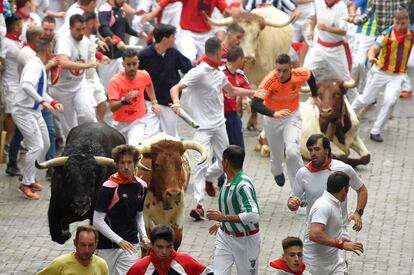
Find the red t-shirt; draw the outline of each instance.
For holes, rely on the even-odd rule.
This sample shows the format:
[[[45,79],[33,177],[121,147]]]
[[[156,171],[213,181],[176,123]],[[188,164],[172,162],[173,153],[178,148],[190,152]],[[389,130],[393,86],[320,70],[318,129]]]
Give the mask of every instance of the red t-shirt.
[[[143,70],[138,70],[136,76],[133,80],[129,80],[125,78],[123,70],[117,74],[109,81],[108,96],[108,100],[115,100],[119,101],[122,97],[127,96],[130,91],[137,90],[138,92],[136,96],[132,99],[130,105],[125,105],[113,113],[113,119],[118,122],[130,122],[134,121],[143,117],[146,112],[146,107],[144,99],[144,91],[148,86],[152,85],[152,81],[147,71]]]
[[[247,78],[242,70],[238,70],[233,74],[228,70],[226,66],[222,69],[224,73],[227,77],[229,81],[233,86],[247,89],[251,89],[251,87],[247,79]],[[237,111],[238,108],[237,103],[237,97],[235,96],[229,96],[223,89],[224,101],[224,112],[226,113],[234,111]]]
[[[210,18],[215,7],[219,9],[222,14],[227,7],[225,0],[161,0],[158,5],[163,8],[169,4],[174,2],[181,1],[183,5],[181,16],[180,23],[181,28],[187,30],[194,32],[201,33],[209,32],[211,29],[211,25],[207,21],[204,16],[206,13]]]

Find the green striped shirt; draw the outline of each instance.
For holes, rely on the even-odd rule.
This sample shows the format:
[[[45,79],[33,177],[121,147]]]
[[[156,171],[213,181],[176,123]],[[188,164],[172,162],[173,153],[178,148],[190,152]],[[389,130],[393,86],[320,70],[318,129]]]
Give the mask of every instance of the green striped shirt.
[[[256,193],[251,179],[240,170],[235,176],[231,182],[224,185],[220,191],[218,199],[219,210],[226,215],[230,215],[239,214],[245,212],[252,212],[260,214],[260,210],[257,201]],[[259,223],[253,224],[222,222],[222,227],[229,231],[234,233],[251,231],[259,228]]]

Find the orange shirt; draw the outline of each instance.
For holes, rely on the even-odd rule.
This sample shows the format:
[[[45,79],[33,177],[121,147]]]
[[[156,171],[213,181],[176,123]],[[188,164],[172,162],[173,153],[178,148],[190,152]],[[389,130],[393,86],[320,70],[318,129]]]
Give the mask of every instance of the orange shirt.
[[[262,81],[259,86],[254,96],[264,100],[264,105],[270,109],[274,111],[278,111],[284,109],[288,109],[291,111],[296,111],[299,107],[299,92],[301,87],[304,82],[308,80],[311,76],[311,70],[304,68],[297,68],[291,70],[291,79],[285,83],[281,83],[278,78],[275,70],[271,71]]]
[[[136,96],[131,101],[130,105],[125,105],[113,113],[113,119],[118,122],[130,122],[134,121],[143,117],[146,112],[146,107],[144,99],[144,94],[145,88],[151,85],[152,81],[147,71],[143,70],[138,70],[136,76],[133,80],[129,80],[125,78],[123,71],[118,73],[109,81],[108,96],[108,100],[115,100],[120,101],[122,97],[127,96],[130,91],[137,90],[138,92]]]

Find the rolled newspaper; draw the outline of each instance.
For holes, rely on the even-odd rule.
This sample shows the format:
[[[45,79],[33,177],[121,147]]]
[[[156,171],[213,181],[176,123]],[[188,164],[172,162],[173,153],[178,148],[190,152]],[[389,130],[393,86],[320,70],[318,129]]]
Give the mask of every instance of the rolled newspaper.
[[[195,129],[198,129],[200,127],[198,123],[191,118],[181,107],[178,115],[183,121],[187,123],[187,124]]]

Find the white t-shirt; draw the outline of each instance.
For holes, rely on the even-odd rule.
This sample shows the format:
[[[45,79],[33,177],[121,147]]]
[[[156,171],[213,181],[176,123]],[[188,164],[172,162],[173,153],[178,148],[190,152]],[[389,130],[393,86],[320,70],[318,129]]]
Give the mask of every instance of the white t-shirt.
[[[78,14],[83,15],[84,13],[84,11],[76,1],[75,3],[70,6],[66,12],[64,19],[64,23],[63,24],[59,29],[58,33],[69,31],[70,27],[70,19],[72,15]]]
[[[48,9],[49,5],[49,0],[37,0],[37,4],[38,4],[36,8],[36,13],[40,16],[38,17],[43,18],[45,15],[45,11]]]
[[[191,109],[192,118],[200,125],[200,129],[210,129],[215,128],[225,123],[224,110],[224,101],[222,89],[229,83],[227,78],[222,71],[213,68],[205,62],[201,62],[199,65],[192,69],[179,81],[188,87],[189,97],[188,105]]]
[[[40,100],[44,99],[48,102],[51,102],[51,97],[46,93],[47,85],[47,74],[44,66],[41,60],[36,56],[28,61],[24,67],[21,75],[20,86],[21,91],[16,94],[13,109],[17,108],[21,109],[22,108],[34,110],[41,110],[42,108],[40,104]],[[23,84],[29,84],[31,88],[30,90],[24,89],[22,88]]]
[[[35,26],[41,26],[41,18],[35,13],[30,13],[29,16],[30,18],[23,23],[22,33],[21,37],[23,41],[27,41],[26,38],[26,31],[30,28],[28,27]]]
[[[49,0],[50,3],[48,9],[52,11],[57,12],[65,11],[65,6],[64,2],[66,1],[58,0]],[[62,18],[55,18],[56,20],[56,29],[58,29],[63,25],[64,21],[64,19]]]
[[[21,75],[24,67],[30,59],[36,57],[36,53],[33,49],[28,46],[24,46],[20,51],[17,57],[17,70],[19,77],[19,79]]]
[[[10,39],[6,37],[2,39],[1,44],[1,55],[5,60],[5,70],[3,73],[3,83],[8,87],[9,91],[14,92],[12,91],[17,91],[19,84],[19,75],[17,69],[17,57],[22,47],[22,43],[16,40]]]
[[[97,44],[95,43],[96,39],[97,39],[95,35],[90,35],[88,38],[85,34],[84,39],[86,40],[88,44],[88,48],[87,63],[90,63],[98,61],[97,60],[95,54],[96,56],[96,50]],[[97,74],[96,68],[90,68],[85,70],[85,75],[87,80],[94,80]]]
[[[348,17],[348,13],[347,6],[341,1],[336,4],[331,8],[328,8],[324,0],[315,0],[315,7],[317,20],[317,24],[323,23],[330,27],[334,26],[342,29],[346,31],[347,29],[347,23],[344,19]],[[335,34],[318,29],[318,35],[321,40],[325,42],[338,42],[344,40],[346,36]]]
[[[314,203],[309,214],[304,241],[304,252],[305,262],[313,265],[328,264],[333,264],[339,260],[339,249],[319,244],[309,240],[310,226],[313,223],[325,224],[325,233],[335,240],[340,239],[342,228],[342,214],[340,201],[327,191],[324,191],[323,195],[318,199]]]
[[[318,198],[322,196],[323,192],[327,189],[327,180],[330,174],[336,171],[341,171],[347,174],[350,178],[350,187],[356,191],[360,189],[363,184],[360,178],[353,168],[349,165],[341,161],[333,159],[330,164],[330,170],[326,169],[318,172],[312,173],[305,167],[300,168],[297,173],[295,178],[295,182],[292,191],[292,196],[301,197],[303,193],[306,193],[307,199],[308,204],[306,210],[306,221],[311,209],[313,205]],[[343,222],[344,230],[344,236],[348,236],[346,229],[348,222],[347,198],[341,205],[342,210],[344,218]]]
[[[84,36],[81,41],[75,41],[69,32],[59,36],[56,46],[56,55],[64,55],[68,56],[70,60],[75,62],[82,63],[86,63],[88,55],[88,43]],[[74,92],[78,91],[81,87],[81,83],[84,79],[85,74],[84,70],[62,70],[59,79],[55,86],[55,88],[61,89],[67,92]]]

